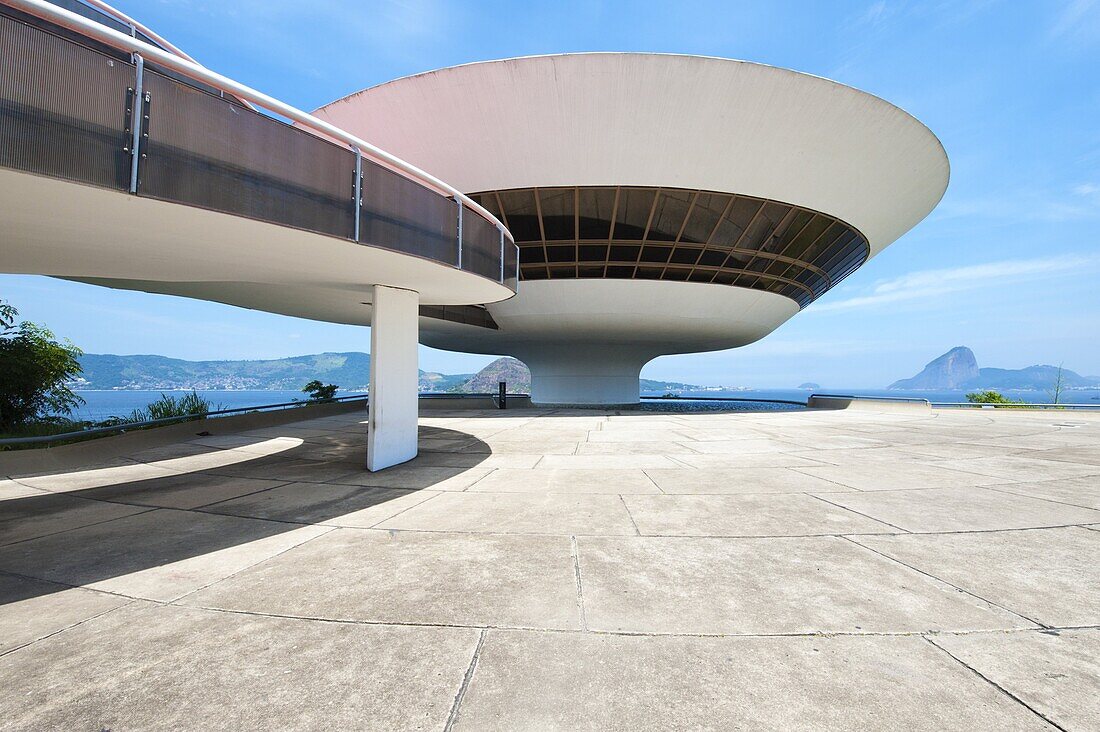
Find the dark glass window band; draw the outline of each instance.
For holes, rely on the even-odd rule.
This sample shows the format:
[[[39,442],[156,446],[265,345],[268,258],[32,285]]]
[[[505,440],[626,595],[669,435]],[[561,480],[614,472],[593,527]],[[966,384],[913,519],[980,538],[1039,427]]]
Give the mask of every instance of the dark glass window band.
[[[520,280],[596,278],[666,280],[721,284],[764,290],[788,297],[805,307],[859,267],[869,255],[868,241],[858,230],[836,217],[794,205],[760,198],[709,191],[672,188],[620,187],[559,187],[498,190],[471,194],[472,198],[500,218],[513,234],[520,249]]]

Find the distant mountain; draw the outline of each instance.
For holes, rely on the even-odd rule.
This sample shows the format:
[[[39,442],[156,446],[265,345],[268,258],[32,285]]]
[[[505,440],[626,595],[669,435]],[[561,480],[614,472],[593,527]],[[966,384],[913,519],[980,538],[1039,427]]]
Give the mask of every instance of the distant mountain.
[[[907,389],[911,390],[932,389],[963,389],[969,381],[979,376],[979,370],[975,356],[969,347],[958,346],[928,363],[922,371],[914,377],[897,381],[890,385],[888,389]]]
[[[931,362],[916,376],[894,382],[888,389],[918,390],[995,389],[1043,390],[1052,388],[1057,378],[1058,367],[1047,365],[1035,365],[1020,369],[979,368],[973,352],[964,345],[954,348]],[[1084,377],[1070,370],[1062,369],[1064,388],[1081,388],[1100,387],[1100,377]]]
[[[508,357],[503,357],[492,362],[476,374],[448,389],[454,392],[494,393],[498,392],[498,384],[502,381],[507,383],[507,389],[509,393],[529,393],[531,382],[530,372],[526,365],[516,359]]]
[[[369,382],[370,355],[358,352],[316,354],[269,360],[190,361],[153,355],[136,355],[84,354],[80,359],[84,374],[70,385],[78,389],[170,390],[177,389],[222,390],[226,389],[297,390],[313,379],[335,384],[346,390],[365,390]],[[445,391],[469,378],[469,374],[451,375],[420,371],[420,390],[425,391]]]
[[[1051,365],[1034,365],[1022,369],[1014,370],[994,368],[981,368],[979,377],[967,384],[966,388],[989,389],[1049,390],[1054,387],[1059,367]],[[1100,388],[1100,377],[1082,376],[1072,371],[1062,368],[1063,388]]]
[[[692,391],[701,390],[700,386],[676,382],[659,381],[648,379],[640,379],[640,391],[645,392],[655,392],[659,391],[663,393],[685,391]]]
[[[799,389],[814,390],[821,389],[820,385],[812,382],[807,382],[800,384],[797,388]]]
[[[268,360],[189,361],[154,355],[83,354],[80,359],[84,374],[70,383],[71,388],[95,390],[297,390],[313,379],[334,384],[347,391],[366,391],[369,383],[370,355],[358,352],[316,354]],[[500,381],[506,381],[510,393],[530,393],[531,373],[523,363],[513,358],[499,358],[475,374],[445,374],[419,371],[419,388],[421,392],[496,392]],[[666,392],[700,389],[694,385],[640,379],[640,390]]]

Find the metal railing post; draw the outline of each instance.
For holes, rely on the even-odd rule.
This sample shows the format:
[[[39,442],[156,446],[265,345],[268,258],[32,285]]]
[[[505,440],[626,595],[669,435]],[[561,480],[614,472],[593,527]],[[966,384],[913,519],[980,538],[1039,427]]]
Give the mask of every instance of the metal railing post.
[[[515,273],[516,285],[517,291],[519,286],[518,284],[520,277],[520,247],[516,244],[512,244],[515,249]]]
[[[136,74],[135,91],[132,110],[132,129],[130,178],[129,193],[137,193],[140,147],[140,143],[143,129],[144,101],[143,81],[144,63],[143,57],[135,52],[134,57],[136,65]]]
[[[354,188],[354,206],[353,210],[354,222],[354,241],[360,242],[360,222],[362,191],[362,154],[360,149],[356,146],[351,146],[356,154]]]
[[[500,244],[499,264],[500,266],[500,276],[499,280],[502,285],[505,280],[505,237],[503,228],[499,228]]]
[[[461,270],[463,263],[463,205],[461,200],[456,196],[454,199],[458,205],[457,224],[457,239],[458,247],[457,268]]]

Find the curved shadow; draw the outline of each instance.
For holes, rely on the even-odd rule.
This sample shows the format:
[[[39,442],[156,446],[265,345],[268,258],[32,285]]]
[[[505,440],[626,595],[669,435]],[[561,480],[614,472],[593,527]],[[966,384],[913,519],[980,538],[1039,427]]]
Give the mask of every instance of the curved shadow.
[[[354,420],[319,421],[255,430],[254,437],[234,436],[203,438],[137,453],[130,460],[111,467],[41,475],[0,482],[0,606],[80,586],[128,596],[163,601],[174,600],[338,527],[369,528],[445,490],[459,490],[484,475],[473,469],[492,452],[483,441],[466,433],[438,427],[420,426],[420,457],[376,474],[363,470],[367,427]]]

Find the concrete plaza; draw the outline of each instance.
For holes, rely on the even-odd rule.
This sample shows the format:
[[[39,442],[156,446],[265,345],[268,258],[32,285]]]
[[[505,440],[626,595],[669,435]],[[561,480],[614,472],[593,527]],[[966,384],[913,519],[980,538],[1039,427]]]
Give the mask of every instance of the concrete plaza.
[[[410,464],[374,474],[363,471],[365,417],[353,412],[241,432],[194,436],[39,475],[0,476],[0,727],[20,730],[279,729],[521,730],[624,729],[1097,729],[1100,708],[1100,414],[1057,411],[667,413],[564,410],[433,411],[421,413],[420,456]]]

